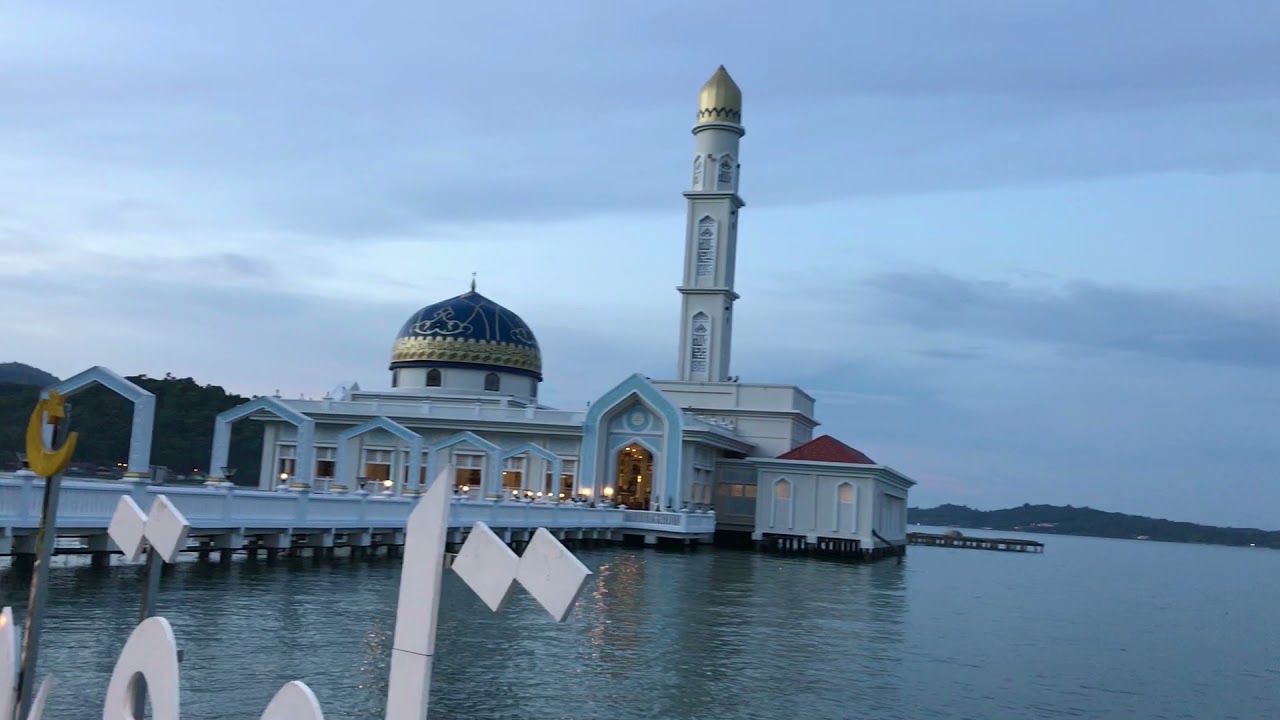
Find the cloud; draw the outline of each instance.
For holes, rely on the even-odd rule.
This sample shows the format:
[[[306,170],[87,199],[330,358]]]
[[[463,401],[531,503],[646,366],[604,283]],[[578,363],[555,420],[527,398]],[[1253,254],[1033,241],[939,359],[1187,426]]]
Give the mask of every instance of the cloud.
[[[481,289],[526,317],[545,347],[545,401],[577,408],[630,372],[667,376],[674,363],[678,281],[696,89],[722,61],[746,91],[743,189],[749,203],[739,252],[734,373],[768,382],[796,382],[817,396],[823,429],[921,479],[919,502],[966,498],[993,505],[1042,500],[1229,514],[1237,496],[1273,504],[1275,373],[1280,353],[1274,301],[1182,290],[1226,277],[1271,288],[1260,269],[1272,263],[1280,89],[1277,3],[1237,2],[1229,13],[1198,0],[1166,0],[1154,25],[1148,7],[1092,0],[879,3],[816,0],[803,11],[768,0],[522,5],[379,3],[377,7],[289,1],[211,8],[190,3],[10,4],[0,14],[0,130],[0,331],[13,356],[64,376],[99,362],[123,372],[189,375],[243,392],[321,393],[342,379],[384,387],[390,337],[414,308],[460,292],[478,269]],[[1013,282],[990,280],[1002,268],[1018,268]]]
[[[983,337],[1051,343],[1069,348],[1125,352],[1184,361],[1280,369],[1280,303],[1267,301],[1245,304],[1203,293],[1181,292],[1105,286],[1083,281],[1068,282],[1052,288],[1025,288],[1004,282],[971,280],[938,272],[880,273],[867,281],[878,310],[889,320],[903,322],[921,330],[968,334]]]
[[[678,208],[674,192],[686,184],[694,92],[718,62],[727,62],[746,90],[749,135],[744,156],[755,206],[810,203],[852,196],[906,194],[1146,173],[1189,172],[1233,173],[1280,170],[1280,152],[1269,139],[1279,112],[1275,49],[1265,30],[1280,21],[1277,7],[1256,3],[1224,14],[1195,2],[1162,3],[1160,31],[1153,33],[1148,12],[1105,4],[1071,2],[931,4],[893,9],[834,1],[803,15],[777,4],[708,2],[693,8],[669,1],[636,7],[573,5],[491,15],[459,4],[427,10],[410,3],[381,3],[379,12],[357,13],[335,5],[306,6],[307,33],[296,33],[299,7],[286,4],[212,12],[193,6],[135,6],[106,12],[92,6],[0,10],[0,25],[25,29],[5,35],[0,90],[18,112],[5,114],[0,169],[66,198],[93,195],[124,224],[158,220],[150,208],[167,207],[173,220],[352,239],[431,233],[452,224],[500,219],[546,221]],[[706,42],[705,26],[732,40],[727,46]],[[838,133],[810,132],[822,118],[836,122]],[[447,29],[475,24],[486,32],[457,35]],[[749,48],[776,47],[765,59]]]

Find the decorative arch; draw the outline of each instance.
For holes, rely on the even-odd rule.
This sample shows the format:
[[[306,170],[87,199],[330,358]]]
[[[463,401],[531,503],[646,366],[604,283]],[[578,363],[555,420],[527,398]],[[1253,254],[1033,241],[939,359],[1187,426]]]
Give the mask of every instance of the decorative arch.
[[[591,405],[584,420],[580,486],[591,491],[593,497],[598,497],[602,488],[601,478],[609,476],[606,466],[610,459],[608,446],[608,423],[615,415],[626,410],[633,400],[637,400],[662,421],[660,463],[655,463],[655,471],[660,473],[655,484],[660,504],[668,497],[677,498],[682,497],[681,488],[683,418],[681,412],[657,388],[641,375],[633,374],[606,393]]]
[[[360,436],[376,430],[383,430],[404,441],[409,445],[408,485],[420,484],[421,468],[424,440],[421,435],[384,416],[379,416],[339,434],[335,470],[335,480],[348,488],[354,488],[356,476],[351,456],[351,441]],[[402,483],[394,482],[395,494],[400,496],[402,489]]]
[[[499,455],[498,459],[499,473],[501,472],[501,465],[506,459],[527,453],[551,463],[553,472],[552,473],[553,482],[559,483],[563,472],[563,460],[557,455],[544,447],[531,443],[525,443],[518,446],[504,450]],[[539,483],[545,485],[545,472]],[[544,492],[551,492],[551,489],[544,487]],[[531,477],[532,473],[526,473],[526,478]]]
[[[719,229],[717,220],[708,214],[697,220],[696,238],[695,278],[713,278],[715,274]]]
[[[485,494],[491,492],[489,485],[494,482],[495,476],[500,483],[501,473],[501,448],[470,431],[463,431],[431,445],[427,448],[428,452],[428,487],[422,490],[429,489],[430,484],[434,482],[441,469],[441,452],[459,444],[467,443],[486,453],[488,460],[489,471],[485,475]]]
[[[501,390],[501,379],[499,374],[495,372],[488,372],[484,377],[484,391],[496,392]]]
[[[710,354],[712,339],[712,330],[710,317],[707,313],[700,311],[692,316],[689,326],[689,373],[694,376],[701,376],[709,380],[710,364]]]
[[[609,444],[608,452],[611,457],[629,445],[640,445],[656,456],[661,454],[660,448],[653,442],[653,438],[636,435],[625,439],[612,440]]]
[[[155,398],[153,394],[103,366],[95,366],[67,379],[54,384],[42,391],[41,398],[47,398],[51,389],[64,396],[74,395],[96,384],[102,386],[131,401],[134,405],[126,477],[137,479],[149,477],[151,468],[151,452],[154,430]]]
[[[732,154],[726,153],[718,158],[715,168],[716,176],[716,186],[718,190],[732,190],[734,186],[734,182],[737,168],[736,162]]]
[[[442,386],[442,373],[440,369],[436,368],[432,368],[427,371],[425,383],[427,387],[438,387]]]
[[[772,482],[770,504],[770,527],[778,527],[780,522],[785,522],[784,529],[790,529],[794,527],[794,483],[785,477],[781,477]]]
[[[295,463],[295,487],[311,488],[315,468],[314,453],[315,422],[309,417],[287,406],[273,397],[261,396],[216,415],[209,477],[211,481],[225,481],[221,471],[228,461],[232,424],[256,412],[263,411],[270,412],[281,420],[297,427]]]
[[[702,155],[700,154],[695,157],[693,168],[693,175],[692,190],[703,190],[704,168]]]

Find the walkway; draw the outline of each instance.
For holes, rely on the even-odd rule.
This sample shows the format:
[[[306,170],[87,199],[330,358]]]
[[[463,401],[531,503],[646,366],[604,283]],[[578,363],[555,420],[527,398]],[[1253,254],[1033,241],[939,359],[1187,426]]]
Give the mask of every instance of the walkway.
[[[402,544],[404,524],[417,498],[374,495],[253,490],[232,486],[179,486],[103,481],[63,480],[57,521],[59,538],[81,538],[84,550],[105,552],[113,549],[105,533],[121,495],[130,494],[145,513],[156,495],[164,494],[191,522],[192,549],[287,548],[296,545],[325,548],[340,545]],[[453,499],[448,524],[459,532],[481,520],[509,540],[519,541],[526,534],[542,526],[563,538],[619,539],[624,535],[638,535],[653,543],[659,537],[701,541],[710,539],[715,531],[715,513],[641,511],[534,502]],[[33,553],[42,510],[43,480],[0,475],[0,555]]]

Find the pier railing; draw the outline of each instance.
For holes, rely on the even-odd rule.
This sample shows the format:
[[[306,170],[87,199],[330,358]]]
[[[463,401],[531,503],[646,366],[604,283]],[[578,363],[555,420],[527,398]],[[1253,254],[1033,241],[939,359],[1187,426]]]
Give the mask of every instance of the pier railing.
[[[624,525],[629,528],[648,530],[659,532],[674,532],[684,534],[710,534],[715,532],[715,515],[706,513],[641,511],[637,510],[625,510]]]
[[[204,530],[334,529],[402,529],[416,501],[412,498],[356,493],[346,494],[259,490],[230,486],[193,487],[73,480],[63,481],[58,513],[59,534],[68,535],[104,532],[122,495],[130,494],[140,507],[149,507],[155,495],[164,494],[191,524],[194,533]],[[452,499],[448,523],[452,527],[471,527],[477,521],[501,528],[523,528],[625,530],[708,536],[716,530],[714,513],[659,512],[587,507],[577,504],[463,499]],[[34,530],[40,523],[43,481],[36,478],[0,477],[0,532]]]

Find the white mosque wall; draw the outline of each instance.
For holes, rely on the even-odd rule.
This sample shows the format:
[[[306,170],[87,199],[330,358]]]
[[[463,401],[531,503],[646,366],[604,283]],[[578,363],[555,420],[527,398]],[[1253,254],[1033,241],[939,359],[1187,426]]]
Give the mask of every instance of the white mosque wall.
[[[502,453],[530,444],[560,456],[563,465],[561,483],[551,480],[551,490],[547,488],[548,476],[553,470],[552,463],[528,450],[502,460],[502,472],[508,472],[508,491],[515,488],[560,494],[567,474],[571,488],[577,485],[577,464],[581,451],[581,435],[551,435],[546,432],[502,431],[498,429],[481,429],[474,432],[480,439],[496,445]],[[406,475],[409,465],[407,445],[403,441],[383,429],[374,429],[350,441],[356,476],[408,480],[410,489],[418,484]],[[291,463],[296,454],[296,429],[289,424],[266,421],[264,425],[264,446],[259,488],[272,490],[296,470]],[[333,480],[340,434],[354,427],[352,423],[327,423],[317,421],[315,432],[317,489],[325,489]],[[494,477],[493,457],[484,449],[464,440],[446,449],[453,462],[461,468],[479,470],[487,491],[501,485]],[[424,437],[424,446],[428,448],[456,437],[464,428],[410,428]],[[425,477],[429,454],[425,450],[418,483]],[[350,489],[350,479],[336,481]]]
[[[703,382],[653,381],[651,382],[678,407],[702,410],[749,410],[796,413],[809,418],[813,417],[815,400],[801,389],[792,385],[725,382]]]
[[[780,535],[804,537],[813,543],[819,538],[858,540],[864,550],[879,546],[873,531],[892,543],[905,542],[908,491],[892,472],[878,466],[844,466],[834,463],[816,463],[797,461],[758,463],[755,510],[755,536]]]
[[[442,367],[433,369],[439,373],[440,384],[428,386],[428,376],[432,369],[425,368],[400,368],[392,371],[392,383],[394,389],[419,389],[429,387],[438,387],[447,390],[458,390],[474,393],[492,392],[504,395],[511,395],[523,398],[536,398],[538,382],[534,378],[520,374],[483,369]],[[496,388],[490,384],[494,382],[496,377]]]
[[[712,503],[714,496],[714,485],[715,465],[722,451],[699,442],[686,440],[683,442],[682,463],[682,474],[685,480],[682,484],[682,494],[676,505],[677,509],[686,505],[692,509],[699,505],[706,506]]]
[[[758,469],[752,462],[740,460],[719,460],[715,466],[713,504],[717,517],[717,527],[728,530],[753,532],[755,528]]]
[[[673,404],[712,422],[733,428],[739,438],[756,446],[750,453],[752,457],[776,457],[812,439],[812,432],[817,423],[813,418],[814,400],[796,386],[730,383],[701,383],[670,381],[659,381],[654,383]]]

